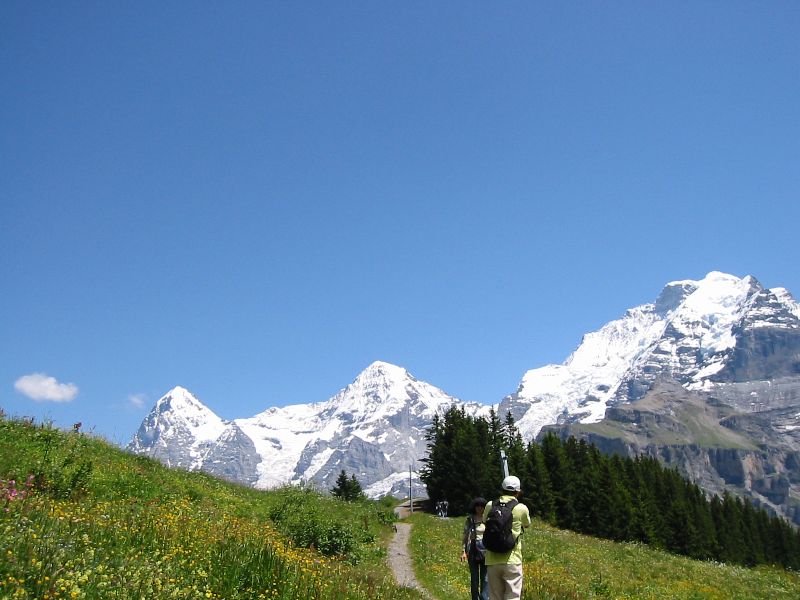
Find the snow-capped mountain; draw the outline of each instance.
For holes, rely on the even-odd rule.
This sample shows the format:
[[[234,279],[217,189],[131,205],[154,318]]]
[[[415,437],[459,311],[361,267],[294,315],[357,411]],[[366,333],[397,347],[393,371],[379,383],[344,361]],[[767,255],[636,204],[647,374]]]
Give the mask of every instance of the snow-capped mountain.
[[[175,387],[158,401],[142,423],[137,433],[127,448],[133,452],[155,456],[169,466],[180,466],[191,470],[201,468],[208,451],[217,441],[225,430],[227,424],[183,387]]]
[[[544,428],[566,438],[572,436],[588,440],[605,452],[629,456],[648,455],[676,469],[710,493],[733,492],[800,525],[800,307],[785,288],[766,289],[755,279],[712,272],[700,281],[679,281],[667,284],[655,302],[627,310],[624,316],[585,336],[576,351],[561,365],[550,365],[526,372],[516,393],[502,400],[497,414],[513,413],[524,437],[530,439]]]
[[[510,410],[525,440],[533,438],[544,426],[562,425],[562,433],[589,436],[610,451],[651,454],[676,465],[711,491],[727,489],[742,493],[800,523],[800,479],[800,333],[800,305],[785,288],[765,289],[756,279],[711,272],[703,280],[670,282],[654,302],[630,309],[620,318],[587,335],[564,364],[540,367],[526,372],[516,392],[501,401],[496,412],[502,419]],[[356,475],[370,497],[402,493],[407,489],[409,468],[426,454],[425,433],[435,415],[456,404],[475,415],[488,415],[490,405],[466,404],[394,365],[376,361],[340,392],[326,401],[268,409],[252,417],[224,421],[182,387],[173,389],[157,402],[128,447],[134,452],[153,456],[170,465],[205,471],[262,489],[304,480],[330,490],[341,469]],[[683,422],[702,407],[709,407],[694,430]],[[724,446],[735,438],[735,446]]]
[[[441,414],[454,404],[463,405],[473,414],[486,413],[489,407],[474,403],[466,404],[425,382],[417,380],[403,368],[383,362],[374,362],[348,386],[325,402],[270,408],[252,417],[225,422],[182,388],[175,388],[158,401],[128,447],[132,451],[153,456],[173,466],[202,470],[261,488],[275,487],[290,482],[312,482],[328,490],[342,469],[357,476],[368,495],[375,497],[407,489],[409,467],[425,455],[424,435],[435,414]]]
[[[676,380],[688,390],[715,390],[734,406],[748,406],[755,394],[764,406],[774,405],[781,398],[769,389],[780,378],[800,376],[800,305],[784,288],[766,289],[752,276],[742,278],[712,271],[701,281],[678,281],[667,284],[655,302],[627,310],[624,316],[585,336],[576,351],[561,365],[549,365],[525,372],[517,391],[501,402],[497,414],[512,412],[524,437],[534,437],[544,425],[558,423],[594,423],[604,418],[607,408],[643,397],[657,380],[666,378]]]

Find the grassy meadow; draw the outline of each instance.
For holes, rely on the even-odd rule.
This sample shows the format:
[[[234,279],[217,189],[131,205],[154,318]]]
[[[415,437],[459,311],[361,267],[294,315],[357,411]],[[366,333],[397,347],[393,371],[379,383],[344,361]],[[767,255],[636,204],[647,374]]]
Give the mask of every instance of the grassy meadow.
[[[414,600],[421,598],[417,591],[396,587],[386,566],[386,544],[392,533],[391,503],[363,502],[345,503],[304,488],[289,487],[265,493],[200,474],[166,468],[154,460],[133,456],[101,440],[75,432],[65,432],[28,421],[0,418],[0,599],[153,599]],[[537,522],[525,536],[525,600],[603,598],[630,599],[800,599],[800,575],[773,568],[747,569],[678,557],[637,544],[620,544],[570,533]],[[412,517],[411,551],[419,580],[440,600],[469,598],[469,568],[459,561],[462,518],[440,519],[416,512]]]
[[[800,598],[800,575],[779,569],[767,568],[750,569],[707,562],[701,562],[673,555],[638,544],[615,543],[556,529],[537,521],[524,536],[524,583],[523,600],[542,600],[599,598],[656,600],[673,599],[702,599],[713,600],[754,599],[772,600]],[[459,561],[463,518],[442,519],[418,514],[413,517],[411,546],[418,578],[439,600],[469,598],[469,568]]]
[[[201,599],[371,599],[414,600],[419,594],[396,586],[385,568],[385,541],[391,533],[392,507],[373,502],[345,503],[309,490],[293,488],[262,492],[227,483],[201,474],[166,468],[155,461],[127,454],[104,441],[75,432],[65,432],[28,421],[1,418],[0,423],[0,599]]]

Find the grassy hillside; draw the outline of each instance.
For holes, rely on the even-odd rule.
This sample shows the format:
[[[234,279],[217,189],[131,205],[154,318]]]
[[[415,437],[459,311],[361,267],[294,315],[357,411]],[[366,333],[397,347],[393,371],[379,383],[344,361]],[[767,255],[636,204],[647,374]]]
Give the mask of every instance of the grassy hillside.
[[[53,599],[57,598],[116,599],[168,598],[265,599],[417,599],[416,593],[395,586],[386,572],[384,542],[391,530],[391,510],[374,502],[344,503],[308,490],[289,488],[267,493],[229,484],[202,474],[167,469],[155,461],[128,454],[100,440],[24,421],[0,419],[0,598]]]
[[[153,460],[132,456],[98,439],[21,421],[0,420],[0,599],[110,598],[115,599],[169,598],[264,599],[368,599],[413,600],[421,597],[416,592],[394,586],[385,566],[385,540],[391,533],[389,508],[372,502],[344,503],[303,489],[289,488],[266,493],[234,485],[200,474],[167,469]],[[640,598],[775,599],[800,597],[800,576],[777,569],[748,569],[689,560],[635,544],[618,544],[561,531],[538,523],[525,535],[526,579],[525,599]],[[462,519],[444,520],[418,514],[413,517],[412,548],[418,576],[439,600],[454,600],[470,596],[468,567],[458,561]]]
[[[523,600],[606,598],[623,599],[704,599],[713,600],[754,599],[772,600],[800,598],[800,576],[771,568],[749,569],[693,560],[672,555],[637,544],[619,544],[559,530],[537,522],[524,536],[525,579]],[[467,565],[459,562],[462,519],[440,519],[425,515],[415,515],[411,542],[418,578],[441,600],[469,598],[469,571]]]

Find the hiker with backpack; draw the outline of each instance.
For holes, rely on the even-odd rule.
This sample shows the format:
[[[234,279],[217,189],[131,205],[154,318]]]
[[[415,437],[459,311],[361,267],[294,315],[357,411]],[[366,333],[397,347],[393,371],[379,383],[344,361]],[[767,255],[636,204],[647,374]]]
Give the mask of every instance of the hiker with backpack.
[[[522,558],[522,533],[531,523],[528,507],[518,501],[521,496],[520,479],[510,474],[502,482],[503,494],[497,499],[487,503],[483,516],[484,523],[483,544],[485,548],[485,563],[487,567],[490,600],[512,600],[521,598],[523,577]]]
[[[487,569],[484,558],[484,552],[482,540],[485,526],[483,522],[483,516],[486,500],[479,497],[472,500],[469,507],[469,513],[465,522],[462,540],[462,552],[461,561],[467,561],[470,569],[471,587],[471,600],[488,600],[488,588]]]

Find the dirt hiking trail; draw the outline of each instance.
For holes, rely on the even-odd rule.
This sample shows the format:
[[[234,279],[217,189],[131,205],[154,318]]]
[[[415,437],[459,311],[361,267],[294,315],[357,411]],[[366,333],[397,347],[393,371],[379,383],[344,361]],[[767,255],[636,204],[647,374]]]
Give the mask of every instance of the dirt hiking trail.
[[[411,524],[398,522],[395,525],[396,531],[388,549],[388,562],[395,579],[400,586],[416,589],[426,598],[430,600],[436,600],[418,581],[414,573],[412,560],[409,549],[410,544]],[[408,505],[396,507],[395,511],[399,519],[406,518],[410,513]]]

